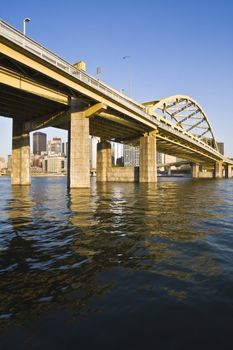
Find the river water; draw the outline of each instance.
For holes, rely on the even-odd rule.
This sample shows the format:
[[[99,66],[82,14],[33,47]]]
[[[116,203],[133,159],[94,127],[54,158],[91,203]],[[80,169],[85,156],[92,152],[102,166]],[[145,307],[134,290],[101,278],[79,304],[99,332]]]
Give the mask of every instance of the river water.
[[[118,183],[96,184],[93,179],[91,189],[66,190],[66,178],[33,178],[31,187],[11,187],[9,178],[0,178],[0,349],[57,349],[214,349],[233,349],[233,180],[160,179],[157,184],[144,184]]]

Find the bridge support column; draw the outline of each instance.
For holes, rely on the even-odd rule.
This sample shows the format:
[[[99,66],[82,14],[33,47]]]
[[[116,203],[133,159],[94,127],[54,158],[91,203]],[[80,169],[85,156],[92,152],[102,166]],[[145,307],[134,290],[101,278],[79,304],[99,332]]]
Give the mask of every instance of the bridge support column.
[[[111,146],[110,142],[106,141],[102,141],[97,144],[97,165],[96,178],[98,182],[105,182],[108,180],[107,177],[107,171],[112,165],[112,157]]]
[[[71,188],[90,188],[90,159],[89,155],[90,151],[89,140],[89,119],[85,117],[83,112],[80,112],[78,104],[76,100],[72,100],[69,134],[68,140],[69,144],[69,151],[68,174],[68,186]]]
[[[157,171],[156,150],[156,135],[148,135],[150,136],[145,136],[140,138],[140,156],[139,163],[140,161],[139,176],[139,182],[157,182]]]
[[[225,168],[225,178],[231,178],[232,176],[232,166],[230,165],[226,165]]]
[[[24,122],[20,121],[13,120],[13,126],[12,149],[12,166],[11,181],[12,185],[31,185],[30,166],[30,143],[29,132],[24,130]]]
[[[195,163],[193,163],[192,162],[191,167],[192,178],[199,178],[199,164]]]
[[[217,178],[222,178],[223,176],[223,165],[222,161],[217,162],[215,164],[214,173],[214,177]]]

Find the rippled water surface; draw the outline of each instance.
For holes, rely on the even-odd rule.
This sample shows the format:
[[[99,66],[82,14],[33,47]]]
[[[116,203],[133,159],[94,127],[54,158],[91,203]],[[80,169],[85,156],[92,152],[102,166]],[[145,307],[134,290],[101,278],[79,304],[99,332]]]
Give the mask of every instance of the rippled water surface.
[[[233,180],[210,180],[172,179],[160,180],[157,184],[149,185],[122,183],[97,184],[93,181],[91,189],[67,191],[65,178],[34,178],[31,187],[11,187],[9,178],[0,178],[0,349],[7,349],[194,349],[233,349]]]

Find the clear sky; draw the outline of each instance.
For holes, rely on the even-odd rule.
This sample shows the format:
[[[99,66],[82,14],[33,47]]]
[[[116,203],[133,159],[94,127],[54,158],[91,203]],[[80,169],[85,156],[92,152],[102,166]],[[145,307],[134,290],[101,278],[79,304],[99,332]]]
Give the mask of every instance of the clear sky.
[[[115,1],[107,0],[69,1],[59,0],[55,1],[51,0],[43,1],[9,0],[0,2],[0,18],[22,31],[24,17],[30,17],[31,21],[27,26],[27,32],[29,36],[71,63],[84,60],[87,66],[87,72],[95,76],[97,67],[101,67],[100,79],[117,89],[124,89],[127,94],[129,90],[129,83],[131,79],[132,91],[132,97],[141,102],[160,98],[176,94],[184,94],[192,97],[201,105],[208,116],[215,133],[217,140],[225,142],[225,154],[233,157],[233,111],[232,107],[233,93],[233,0],[121,0]],[[0,118],[0,154],[5,156],[11,152],[11,123],[9,119]],[[66,133],[51,128],[47,131],[49,137],[58,136],[66,137]],[[131,56],[127,59],[122,59],[123,56]],[[132,75],[129,80],[129,71]]]

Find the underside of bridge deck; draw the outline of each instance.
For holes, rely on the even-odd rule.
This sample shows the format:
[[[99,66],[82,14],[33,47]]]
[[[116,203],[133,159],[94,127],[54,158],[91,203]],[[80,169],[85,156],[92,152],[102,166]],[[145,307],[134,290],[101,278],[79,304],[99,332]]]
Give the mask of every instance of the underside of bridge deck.
[[[25,164],[29,164],[29,132],[51,126],[65,129],[69,132],[70,158],[69,165],[70,183],[80,186],[89,184],[86,179],[77,180],[75,171],[89,177],[89,168],[86,153],[89,143],[88,138],[90,134],[101,138],[102,142],[113,141],[141,147],[140,152],[143,165],[143,181],[155,181],[154,177],[156,169],[155,150],[182,158],[197,164],[213,165],[224,160],[218,151],[217,144],[209,121],[201,107],[192,99],[186,96],[178,95],[156,101],[147,102],[143,105],[123,95],[105,84],[98,81],[84,72],[69,64],[48,50],[1,22],[4,29],[0,36],[0,115],[6,117],[13,118],[13,157],[17,168],[13,173],[17,184],[30,184],[29,172],[25,170]],[[221,163],[216,166],[221,174]],[[26,182],[22,175],[26,174]]]

